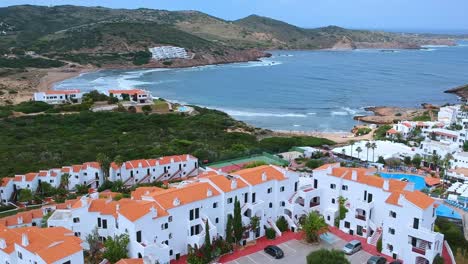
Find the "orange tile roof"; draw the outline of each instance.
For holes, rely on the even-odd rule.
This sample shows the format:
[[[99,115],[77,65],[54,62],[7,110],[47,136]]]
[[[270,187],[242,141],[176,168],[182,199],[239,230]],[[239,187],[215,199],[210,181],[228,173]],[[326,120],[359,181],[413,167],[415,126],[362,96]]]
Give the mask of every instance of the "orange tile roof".
[[[143,259],[139,258],[136,258],[132,259],[122,259],[115,263],[118,264],[143,264]]]
[[[211,197],[216,196],[220,194],[215,188],[208,183],[204,182],[198,182],[194,183],[188,184],[180,188],[174,188],[158,192],[154,194],[150,194],[153,199],[159,203],[165,210],[172,208],[183,205],[202,200],[209,198],[208,194],[211,192]],[[179,200],[179,205],[177,205],[173,202],[177,199]]]
[[[109,93],[116,94],[127,94],[131,95],[136,94],[145,94],[149,93],[145,91],[140,89],[130,89],[128,90],[109,90]]]
[[[401,206],[398,202],[400,197],[400,193],[398,192],[392,192],[386,200],[385,202],[393,205],[400,206]]]
[[[441,179],[440,178],[430,177],[425,177],[425,183],[430,186],[432,186],[437,185],[441,183]]]
[[[118,211],[124,217],[133,222],[137,220],[151,212],[152,209],[156,210],[157,216],[155,217],[167,216],[168,214],[158,203],[151,201],[134,200],[128,199],[121,199],[118,203],[120,207]]]
[[[0,186],[3,187],[7,186],[9,182],[10,182],[14,179],[9,177],[5,177],[1,179],[1,184]]]
[[[240,176],[250,184],[253,185],[257,185],[263,183],[262,176],[264,172],[266,176],[266,181],[277,180],[285,180],[286,178],[283,173],[276,169],[272,166],[267,165],[263,165],[263,166],[254,167],[254,168],[245,169],[235,172],[235,174]]]
[[[130,193],[132,198],[137,200],[141,200],[141,197],[145,195],[153,195],[157,193],[157,192],[164,191],[165,189],[157,187],[140,187]]]
[[[407,122],[403,122],[402,124],[407,127],[410,128],[413,126],[411,124]]]
[[[117,215],[116,209],[118,202],[110,200],[111,199],[94,199],[96,200],[92,200],[89,206],[88,211],[91,212],[98,212],[103,215],[113,215],[116,219]]]
[[[201,174],[197,177],[202,178],[204,178],[208,179],[214,184],[220,188],[223,192],[228,192],[236,190],[243,188],[248,187],[248,186],[245,182],[240,179],[230,178],[226,177],[228,176],[221,175],[216,172],[210,171],[212,172],[210,172],[206,174]],[[234,189],[231,188],[232,184],[232,182],[234,179],[236,180],[236,185],[238,186]]]
[[[38,173],[28,173],[24,176],[26,176],[25,179],[26,177],[26,181],[30,182],[34,180],[38,175]]]
[[[71,231],[62,227],[45,228],[29,227],[23,227],[25,228],[5,229],[0,229],[0,238],[4,238],[8,246],[2,250],[9,254],[14,251],[15,244],[23,247],[30,252],[37,255],[47,263],[52,263],[71,255],[82,251],[81,243],[81,239],[75,237]],[[22,235],[26,233],[29,244],[26,246],[22,246]]]
[[[393,128],[390,129],[386,132],[389,134],[398,134],[399,132]]]
[[[325,170],[331,167],[333,167],[337,165],[339,165],[339,163],[328,163],[330,164],[325,164],[313,170]]]
[[[22,225],[31,224],[34,219],[42,219],[43,215],[43,213],[41,209],[36,209],[34,210],[27,211],[23,212],[20,212],[14,215],[9,216],[2,218],[0,218],[0,224],[8,227],[13,226],[20,225],[18,221],[18,220],[21,216],[22,220],[21,226]]]
[[[415,191],[411,192],[407,191],[403,191],[404,196],[406,200],[407,200],[418,207],[422,209],[427,209],[430,205],[434,204],[435,200],[427,195],[419,191]]]
[[[348,180],[352,180],[352,172],[355,171],[356,173],[356,181],[360,183],[379,188],[383,188],[386,179],[372,175],[368,175],[373,171],[365,168],[351,168],[339,167],[334,169],[333,167],[331,176],[339,177]],[[392,179],[388,179],[389,187],[389,191],[400,191],[404,189],[407,185],[407,183],[402,181]]]
[[[459,136],[457,135],[455,135],[444,132],[439,131],[435,131],[434,134],[448,137],[455,138]]]

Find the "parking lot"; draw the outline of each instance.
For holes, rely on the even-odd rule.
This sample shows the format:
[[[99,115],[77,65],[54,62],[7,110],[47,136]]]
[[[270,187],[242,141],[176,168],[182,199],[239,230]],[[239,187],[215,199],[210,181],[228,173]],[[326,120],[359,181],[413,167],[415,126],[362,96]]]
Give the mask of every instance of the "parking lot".
[[[311,252],[317,250],[321,248],[336,249],[340,249],[347,243],[341,239],[337,239],[331,243],[333,244],[329,244],[323,240],[319,245],[314,245],[308,244],[304,242],[296,240],[291,240],[287,242],[277,245],[284,251],[284,258],[280,259],[275,259],[271,256],[263,252],[263,250],[257,252],[240,258],[227,263],[232,264],[257,264],[270,263],[287,264],[306,263],[306,256]],[[346,256],[352,264],[361,264],[365,263],[371,255],[366,252],[362,250],[350,256]]]

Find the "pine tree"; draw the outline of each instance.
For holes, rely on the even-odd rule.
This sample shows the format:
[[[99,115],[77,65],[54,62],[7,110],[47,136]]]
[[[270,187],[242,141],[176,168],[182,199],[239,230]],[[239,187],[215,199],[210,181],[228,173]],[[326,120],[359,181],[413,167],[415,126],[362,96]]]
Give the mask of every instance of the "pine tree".
[[[241,212],[240,203],[237,199],[237,197],[235,198],[234,209],[233,228],[234,235],[235,241],[236,243],[240,243],[243,233],[242,219]]]
[[[210,236],[208,218],[205,223],[205,234],[204,249],[204,257],[207,261],[207,262],[211,261],[212,252],[211,251],[211,243]]]
[[[226,227],[226,241],[228,244],[232,244],[234,243],[233,232],[233,222],[232,224],[233,219],[231,215],[228,215],[228,217]]]

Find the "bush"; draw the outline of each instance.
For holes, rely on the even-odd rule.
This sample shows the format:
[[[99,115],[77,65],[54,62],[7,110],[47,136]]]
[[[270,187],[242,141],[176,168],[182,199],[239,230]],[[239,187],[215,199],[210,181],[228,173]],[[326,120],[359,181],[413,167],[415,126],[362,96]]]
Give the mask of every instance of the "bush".
[[[145,105],[142,107],[142,111],[146,113],[150,113],[152,111],[152,107],[149,105]]]
[[[282,215],[281,217],[277,219],[276,224],[276,225],[281,232],[285,232],[285,231],[289,230],[289,226],[287,221]]]
[[[312,159],[308,161],[307,160],[306,165],[307,167],[313,169],[317,168],[323,165],[324,164],[323,161],[314,159]]]
[[[433,264],[444,264],[444,261],[443,257],[442,257],[438,254],[437,254],[434,259]]]
[[[376,246],[377,250],[379,253],[382,252],[382,238],[380,238],[377,243]]]
[[[32,101],[28,102],[23,102],[15,106],[13,106],[13,111],[20,112],[27,114],[32,113],[37,113],[47,111],[47,110],[52,108],[53,106],[48,104],[44,102]]]
[[[347,259],[342,251],[338,250],[333,250],[321,249],[310,253],[306,258],[306,263],[309,264],[348,264],[350,263]]]
[[[365,127],[361,127],[363,128],[359,128],[356,134],[359,136],[369,134],[372,130],[371,128]]]
[[[390,125],[384,125],[377,128],[374,134],[374,139],[378,140],[381,139],[385,139],[386,137],[386,132],[393,127]]]
[[[265,231],[266,238],[271,240],[276,238],[276,233],[274,229],[272,228],[267,228]]]
[[[255,161],[250,163],[249,163],[242,168],[246,168],[244,169],[248,168],[253,168],[265,165],[267,165],[267,163],[263,161]]]

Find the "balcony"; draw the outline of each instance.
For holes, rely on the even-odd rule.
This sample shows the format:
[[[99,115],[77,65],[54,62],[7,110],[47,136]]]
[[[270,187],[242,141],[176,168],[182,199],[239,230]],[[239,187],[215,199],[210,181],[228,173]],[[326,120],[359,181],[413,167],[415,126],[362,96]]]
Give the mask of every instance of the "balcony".
[[[310,207],[312,207],[310,208],[315,207],[320,205],[320,202],[310,202]]]
[[[356,216],[355,214],[355,218],[361,220],[366,221],[366,216],[365,215],[361,215],[357,214]]]
[[[412,251],[419,254],[424,255],[426,254],[426,249],[413,246],[412,249]]]

